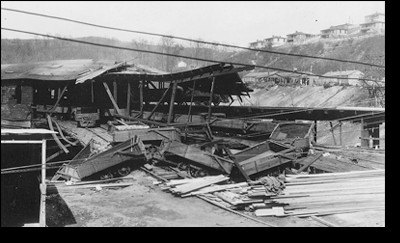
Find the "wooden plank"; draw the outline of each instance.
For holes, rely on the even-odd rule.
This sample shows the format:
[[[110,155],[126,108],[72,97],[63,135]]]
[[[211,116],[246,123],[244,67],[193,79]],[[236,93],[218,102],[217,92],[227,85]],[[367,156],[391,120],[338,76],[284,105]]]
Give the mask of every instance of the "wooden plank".
[[[144,99],[143,89],[144,87],[144,82],[145,81],[141,80],[139,86],[139,94],[140,106],[140,110],[139,117],[141,117],[142,116],[144,111],[143,109],[144,103],[143,105]]]
[[[215,77],[213,77],[212,80],[211,88],[210,93],[209,105],[208,112],[207,121],[210,122],[211,120],[211,115],[212,101],[214,93],[215,81]]]
[[[258,209],[255,211],[255,215],[258,216],[282,216],[284,215],[284,211],[283,207],[273,207],[270,209]]]
[[[299,173],[303,171],[311,165],[316,161],[322,156],[322,153],[321,153],[317,155],[308,162],[303,164],[304,165],[295,172],[298,173]]]
[[[180,186],[178,186],[173,190],[176,192],[180,192],[178,193],[184,194],[203,188],[212,184],[214,184],[229,180],[229,177],[228,177],[221,175],[221,176],[198,182],[185,184]]]
[[[41,162],[42,166],[41,173],[41,180],[40,189],[41,193],[40,206],[40,210],[39,223],[41,227],[46,227],[46,196],[47,192],[46,177],[46,140],[42,140],[41,153]]]
[[[113,85],[113,96],[115,100],[116,104],[118,101],[118,87],[117,82],[114,78]]]
[[[57,100],[52,109],[51,108],[49,115],[50,113],[50,117],[51,115],[55,110],[62,97],[65,92],[67,88],[68,84],[63,88],[63,89]]]
[[[59,139],[56,134],[53,133],[51,134],[54,139],[59,147],[67,154],[69,153],[69,150],[63,145]],[[49,127],[51,131],[54,131],[54,128],[53,127],[51,118],[49,114],[47,114],[47,119]]]
[[[154,114],[156,110],[162,102],[164,99],[169,90],[170,90],[171,86],[162,94],[162,95],[160,99],[157,103],[156,105],[150,113],[149,115],[146,119],[150,120],[153,115]]]
[[[224,190],[237,187],[242,187],[248,185],[247,181],[242,183],[238,183],[225,185],[219,185],[211,186],[201,189],[197,191],[186,194],[181,195],[181,197],[185,197],[190,196],[202,194],[215,192]]]
[[[115,110],[116,110],[117,114],[122,115],[122,114],[116,102],[113,97],[109,88],[106,82],[104,80],[103,84],[108,95],[113,105]]]
[[[159,176],[156,174],[148,170],[143,167],[140,167],[140,169],[153,176],[156,178],[166,182],[168,182],[168,180],[160,176]]]
[[[270,227],[276,227],[278,226],[259,220],[254,218],[250,216],[239,212],[226,207],[219,203],[211,200],[207,198],[202,195],[195,195],[199,198],[212,204],[230,212],[234,213],[244,217],[262,224],[266,225]]]

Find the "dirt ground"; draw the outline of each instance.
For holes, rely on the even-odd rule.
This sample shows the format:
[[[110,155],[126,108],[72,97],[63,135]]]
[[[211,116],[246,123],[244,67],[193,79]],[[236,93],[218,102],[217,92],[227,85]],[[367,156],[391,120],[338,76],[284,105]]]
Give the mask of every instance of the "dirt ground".
[[[227,211],[217,207],[196,197],[183,198],[177,197],[167,192],[162,191],[159,187],[153,184],[154,178],[141,171],[135,171],[131,173],[134,179],[134,185],[125,188],[109,189],[104,189],[100,191],[96,191],[91,189],[83,189],[67,192],[59,192],[59,195],[49,196],[47,200],[47,222],[48,226],[86,227],[267,227],[269,226]],[[258,217],[257,219],[262,220],[270,224],[278,226],[302,227],[307,226],[321,226],[317,222],[291,217],[282,218],[266,217]]]
[[[57,195],[48,196],[47,203],[47,224],[51,227],[134,227],[269,227],[269,226],[219,208],[196,197],[180,198],[162,190],[152,182],[157,180],[142,171],[132,171],[131,175],[134,179],[134,185],[123,188],[111,189],[103,189],[99,191],[92,189],[81,189],[67,192],[63,191]],[[325,227],[324,225],[311,219],[305,219],[294,217],[257,217],[257,219],[279,227]],[[376,214],[371,218],[370,222],[365,222],[363,215],[358,215],[361,219],[357,221],[350,213],[343,216],[330,216],[330,220],[338,225],[355,226],[366,224],[370,226],[384,226],[384,218],[376,223]]]

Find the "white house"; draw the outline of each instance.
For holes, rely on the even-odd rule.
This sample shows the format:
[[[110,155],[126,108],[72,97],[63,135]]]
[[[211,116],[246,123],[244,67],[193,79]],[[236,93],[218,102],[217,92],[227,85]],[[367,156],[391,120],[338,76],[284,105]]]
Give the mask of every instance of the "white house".
[[[361,33],[368,33],[373,32],[384,33],[385,31],[385,14],[379,13],[375,13],[370,15],[365,16],[365,23],[360,24],[361,28]]]

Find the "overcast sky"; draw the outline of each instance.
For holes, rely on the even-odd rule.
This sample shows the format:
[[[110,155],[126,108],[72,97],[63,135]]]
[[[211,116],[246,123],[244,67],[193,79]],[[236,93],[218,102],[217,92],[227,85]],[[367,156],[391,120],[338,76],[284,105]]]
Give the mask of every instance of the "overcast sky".
[[[286,37],[286,35],[298,31],[317,34],[323,29],[348,22],[355,24],[363,23],[365,15],[377,12],[385,13],[385,1],[379,1],[293,1],[267,1],[206,1],[202,2],[180,1],[158,1],[129,1],[125,2],[111,1],[70,2],[44,1],[1,1],[1,7],[30,11],[108,26],[155,33],[166,34],[209,41],[217,41],[222,43],[246,46],[252,41],[267,38],[273,35],[280,35]],[[68,37],[79,37],[90,36],[111,37],[126,41],[139,38],[143,38],[156,43],[160,39],[141,35],[101,29],[63,21],[28,15],[1,10],[1,27],[10,28],[48,34],[55,34]],[[1,30],[1,38],[34,38],[30,35],[14,33]]]

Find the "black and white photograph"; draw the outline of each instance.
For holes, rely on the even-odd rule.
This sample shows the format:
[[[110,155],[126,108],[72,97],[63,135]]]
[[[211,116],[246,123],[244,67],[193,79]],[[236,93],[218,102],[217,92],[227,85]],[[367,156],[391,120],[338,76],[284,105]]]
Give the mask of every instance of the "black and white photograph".
[[[1,227],[297,227],[385,227],[385,1],[1,1]]]

